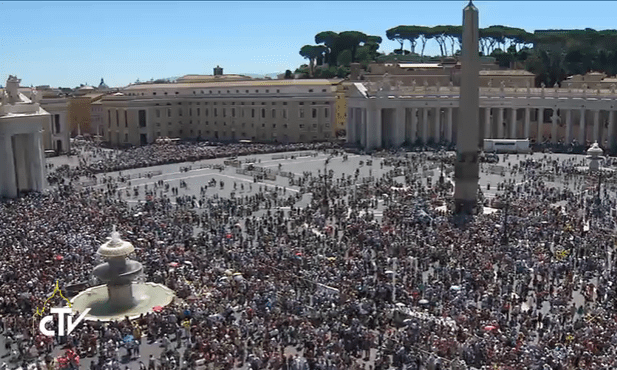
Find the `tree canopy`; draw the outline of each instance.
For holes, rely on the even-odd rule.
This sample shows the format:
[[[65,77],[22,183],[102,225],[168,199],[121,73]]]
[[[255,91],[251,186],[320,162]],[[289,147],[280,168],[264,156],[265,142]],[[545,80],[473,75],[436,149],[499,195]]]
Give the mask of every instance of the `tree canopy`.
[[[572,74],[582,74],[594,70],[613,75],[617,74],[617,30],[605,30],[599,31],[589,28],[581,30],[545,30],[532,33],[520,28],[501,25],[493,25],[479,30],[479,48],[482,55],[494,57],[500,66],[507,67],[514,65],[520,68],[524,68],[537,75],[537,86],[544,82],[548,87]],[[299,53],[309,61],[308,66],[309,74],[315,77],[338,76],[348,71],[350,63],[359,62],[365,67],[371,62],[386,56],[378,51],[383,39],[379,36],[371,36],[359,31],[346,31],[338,33],[333,31],[324,31],[315,35],[315,45],[304,45]],[[399,25],[385,31],[386,39],[399,43],[400,48],[393,50],[396,55],[414,55],[424,61],[426,47],[429,42],[435,43],[439,49],[439,57],[456,56],[460,51],[462,44],[462,26],[440,25],[430,27],[415,25]]]

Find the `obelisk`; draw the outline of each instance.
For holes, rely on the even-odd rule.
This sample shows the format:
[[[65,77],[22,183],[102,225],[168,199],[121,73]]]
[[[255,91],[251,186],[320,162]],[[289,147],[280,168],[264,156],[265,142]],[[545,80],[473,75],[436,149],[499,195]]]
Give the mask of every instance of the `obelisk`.
[[[455,186],[454,197],[456,214],[473,214],[477,205],[477,198],[479,174],[478,146],[479,142],[479,69],[480,65],[479,50],[479,33],[478,10],[470,1],[463,11],[463,28],[461,58],[461,81],[459,103],[459,119],[457,123],[457,158],[455,166]]]

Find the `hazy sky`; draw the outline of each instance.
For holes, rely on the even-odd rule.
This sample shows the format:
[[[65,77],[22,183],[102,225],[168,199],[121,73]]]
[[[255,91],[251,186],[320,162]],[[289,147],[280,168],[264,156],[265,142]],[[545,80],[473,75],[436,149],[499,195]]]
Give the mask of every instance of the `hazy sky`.
[[[264,74],[294,69],[305,61],[298,53],[302,45],[314,43],[314,34],[328,30],[337,31],[356,30],[384,38],[380,51],[388,52],[398,47],[398,43],[386,39],[385,30],[398,25],[416,25],[461,24],[463,8],[468,1],[402,1],[396,2],[370,1],[314,2],[309,1],[185,2],[10,2],[0,2],[0,85],[4,85],[9,73],[22,78],[22,85],[44,85],[73,87],[83,83],[98,85],[102,76],[109,86],[123,86],[138,79],[145,80],[190,74],[210,74],[217,64],[224,68],[224,73],[251,73]],[[477,1],[481,27],[497,24],[523,28],[529,31],[553,28],[576,28],[615,29],[616,2],[532,1]],[[428,53],[438,53],[434,46]]]

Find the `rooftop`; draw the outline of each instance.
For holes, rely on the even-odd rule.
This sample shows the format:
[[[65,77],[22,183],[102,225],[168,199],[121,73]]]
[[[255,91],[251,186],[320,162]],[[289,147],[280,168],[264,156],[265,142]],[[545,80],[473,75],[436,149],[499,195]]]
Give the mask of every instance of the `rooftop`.
[[[197,82],[199,83],[179,83],[157,84],[148,84],[132,85],[122,89],[126,91],[139,90],[144,90],[161,89],[170,90],[186,88],[197,88],[230,87],[251,87],[262,86],[266,87],[273,86],[309,86],[332,85],[336,85],[343,81],[342,79],[334,79],[330,80],[326,79],[291,79],[287,80],[259,80],[237,81]]]

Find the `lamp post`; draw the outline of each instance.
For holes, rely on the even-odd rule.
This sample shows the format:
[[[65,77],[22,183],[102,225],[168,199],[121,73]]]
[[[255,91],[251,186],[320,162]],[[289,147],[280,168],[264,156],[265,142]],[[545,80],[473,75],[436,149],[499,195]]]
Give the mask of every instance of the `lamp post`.
[[[505,199],[504,212],[505,210],[504,219],[504,223],[502,240],[504,245],[508,245],[509,241],[508,230],[508,213],[510,205],[511,197],[512,185],[507,185],[507,186],[505,190]]]

